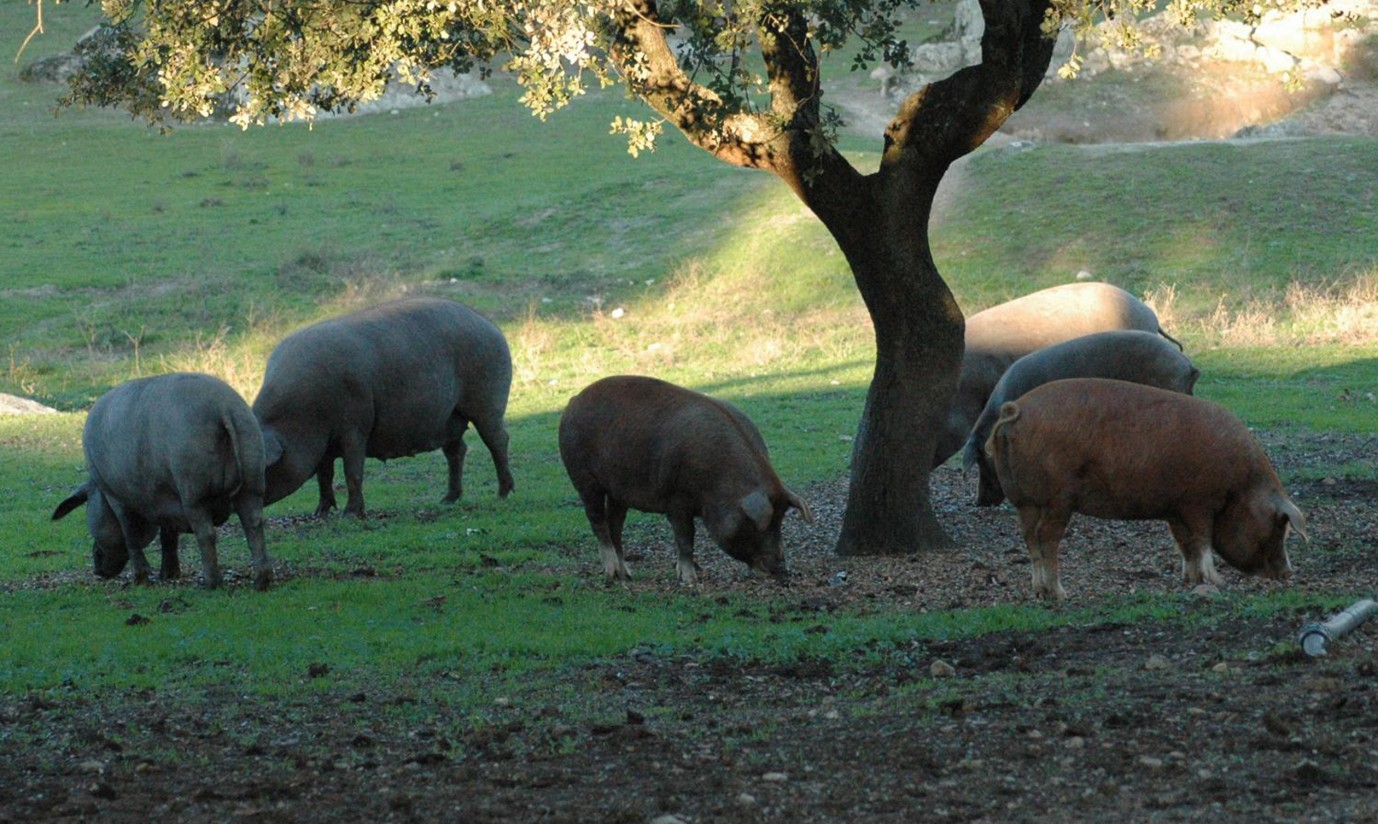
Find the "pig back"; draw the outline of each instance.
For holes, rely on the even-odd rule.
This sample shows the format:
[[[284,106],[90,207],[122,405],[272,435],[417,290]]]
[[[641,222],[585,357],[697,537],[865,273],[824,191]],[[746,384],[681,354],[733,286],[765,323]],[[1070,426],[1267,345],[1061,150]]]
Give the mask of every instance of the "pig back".
[[[763,438],[752,422],[732,405],[655,378],[636,376],[615,376],[596,381],[570,400],[558,427],[560,454],[575,486],[582,491],[595,489],[641,511],[665,512],[671,502],[717,493],[738,494],[778,481],[770,467]]]
[[[986,447],[1006,495],[1015,507],[1036,506],[1117,519],[1158,519],[1191,508],[1219,509],[1231,494],[1263,484],[1281,487],[1261,448],[1239,419],[1219,405],[1184,394],[1128,382],[1099,378],[1077,378],[1047,382],[1004,406]]]

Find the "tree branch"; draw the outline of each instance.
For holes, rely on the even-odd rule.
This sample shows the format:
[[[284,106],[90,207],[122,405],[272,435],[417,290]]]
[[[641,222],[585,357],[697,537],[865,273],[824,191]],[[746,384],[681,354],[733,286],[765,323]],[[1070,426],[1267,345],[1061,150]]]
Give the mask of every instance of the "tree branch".
[[[911,95],[902,105],[899,113],[887,128],[884,164],[899,162],[902,153],[919,152],[940,170],[984,143],[1014,111],[1026,103],[1041,82],[1051,59],[1054,41],[1041,30],[1049,0],[982,0],[981,6],[986,25],[982,41],[982,63],[964,69]]]

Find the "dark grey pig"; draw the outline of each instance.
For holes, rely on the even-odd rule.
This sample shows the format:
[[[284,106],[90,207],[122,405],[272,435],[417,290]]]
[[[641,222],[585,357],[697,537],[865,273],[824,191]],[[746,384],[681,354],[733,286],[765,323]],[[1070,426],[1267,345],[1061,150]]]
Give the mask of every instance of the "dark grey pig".
[[[760,570],[776,574],[785,572],[780,526],[789,507],[797,508],[806,522],[813,522],[807,504],[783,485],[770,464],[764,440],[752,422],[732,405],[651,377],[618,376],[596,381],[570,400],[559,424],[559,446],[563,463],[583,503],[585,512],[598,541],[606,578],[629,580],[622,544],[622,527],[629,508],[668,515],[678,552],[677,577],[682,584],[697,584],[700,567],[693,561],[694,517],[701,518],[712,539],[730,556]]]
[[[222,582],[217,556],[215,528],[226,521],[233,510],[238,516],[251,550],[255,589],[267,589],[272,573],[265,546],[262,510],[264,495],[264,447],[259,428],[246,402],[228,384],[204,374],[176,373],[126,382],[105,394],[91,407],[82,436],[89,479],[55,509],[54,521],[85,503],[89,530],[94,540],[94,572],[101,577],[117,577],[132,558],[134,581],[147,584],[150,571],[143,549],[159,533],[162,552],[161,575],[167,581],[180,575],[177,545],[180,533],[194,533],[201,552],[205,586],[215,588]]]
[[[511,380],[511,359],[506,339],[494,324],[470,308],[450,300],[421,297],[398,300],[311,325],[286,337],[271,353],[253,411],[262,426],[267,453],[266,500],[270,504],[292,493],[314,474],[319,482],[318,517],[336,506],[333,485],[335,459],[342,459],[347,491],[346,514],[363,517],[366,509],[362,490],[364,457],[388,459],[441,449],[448,463],[448,489],[443,501],[450,504],[462,496],[461,478],[466,447],[462,438],[471,422],[491,454],[497,471],[499,497],[505,497],[515,487],[508,463],[508,438],[504,418]]]
[[[1183,394],[1118,380],[1090,378],[1052,381],[1004,405],[985,447],[1005,493],[1016,508],[1031,559],[1034,594],[1053,601],[1063,598],[1058,559],[1061,540],[1073,513],[1114,520],[1166,520],[1181,555],[1183,579],[1188,583],[1221,584],[1211,551],[1242,572],[1286,581],[1292,571],[1284,542],[1293,529],[1305,539],[1305,517],[1287,496],[1264,451],[1241,420],[1217,404]]]
[[[1092,334],[1042,348],[1017,360],[998,381],[970,434],[963,450],[964,468],[969,470],[974,463],[979,467],[978,506],[993,506],[1005,500],[996,475],[983,448],[1005,402],[1013,400],[1040,385],[1063,378],[1105,378],[1123,380],[1191,395],[1200,372],[1180,350],[1157,333],[1121,330]]]
[[[1017,359],[1046,346],[1101,331],[1133,329],[1165,335],[1153,310],[1122,288],[1099,282],[1081,282],[1052,287],[987,309],[966,319],[964,356],[957,391],[946,427],[939,438],[932,465],[936,468],[961,448],[998,380]]]

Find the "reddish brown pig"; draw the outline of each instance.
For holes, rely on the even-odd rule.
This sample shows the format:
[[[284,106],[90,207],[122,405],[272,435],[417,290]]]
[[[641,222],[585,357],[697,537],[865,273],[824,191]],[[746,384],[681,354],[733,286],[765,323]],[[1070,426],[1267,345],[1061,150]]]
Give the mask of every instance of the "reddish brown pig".
[[[1184,394],[1119,380],[1083,378],[1052,381],[1005,405],[985,447],[1007,498],[1017,509],[1032,562],[1035,595],[1060,600],[1065,594],[1058,577],[1058,548],[1072,513],[1117,520],[1166,520],[1182,556],[1185,582],[1221,584],[1212,559],[1212,548],[1227,563],[1245,573],[1286,580],[1291,572],[1284,542],[1291,528],[1306,538],[1304,516],[1287,496],[1265,453],[1241,421],[1219,405]]]
[[[780,526],[788,509],[797,508],[806,522],[813,522],[807,504],[784,486],[771,466],[763,438],[752,422],[732,405],[657,379],[637,376],[617,376],[596,381],[570,400],[559,424],[559,450],[567,472],[584,505],[586,515],[599,542],[604,571],[609,580],[630,580],[623,553],[622,530],[628,508],[667,515],[678,551],[677,574],[681,583],[696,584],[700,568],[693,560],[694,518],[701,518],[711,537],[728,555],[762,571],[778,574],[785,572]]]

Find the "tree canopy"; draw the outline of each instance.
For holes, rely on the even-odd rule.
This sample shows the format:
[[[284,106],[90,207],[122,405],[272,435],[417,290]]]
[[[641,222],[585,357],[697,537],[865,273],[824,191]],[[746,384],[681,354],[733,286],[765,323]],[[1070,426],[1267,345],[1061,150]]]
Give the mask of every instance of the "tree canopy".
[[[381,95],[389,79],[400,78],[427,94],[429,73],[440,67],[463,71],[496,67],[513,72],[525,91],[522,102],[543,118],[593,86],[625,85],[633,94],[674,96],[657,109],[680,113],[667,119],[701,143],[730,144],[779,122],[788,99],[815,94],[822,79],[813,65],[803,67],[804,78],[786,77],[779,65],[763,67],[756,57],[764,51],[827,54],[851,43],[858,48],[849,68],[858,69],[882,61],[901,68],[909,63],[908,44],[897,35],[902,12],[929,4],[924,0],[425,0],[213,0],[207,3],[160,0],[101,0],[107,26],[84,47],[91,65],[75,82],[71,103],[121,106],[156,123],[203,118],[230,103],[233,121],[247,128],[274,119],[309,120],[322,110],[345,110]],[[1161,10],[1184,27],[1205,16],[1256,19],[1268,10],[1323,5],[1325,0],[1171,0],[1162,8],[1157,0],[1051,0],[1043,10],[1042,32],[1052,35],[1063,25],[1083,34],[1102,19],[1119,21],[1112,31],[1123,48],[1142,47],[1135,22],[1144,14]],[[656,67],[656,38],[647,37],[650,29],[673,34],[673,56],[682,74],[666,89]],[[665,121],[618,120],[617,130],[627,135],[634,151],[650,147]]]

